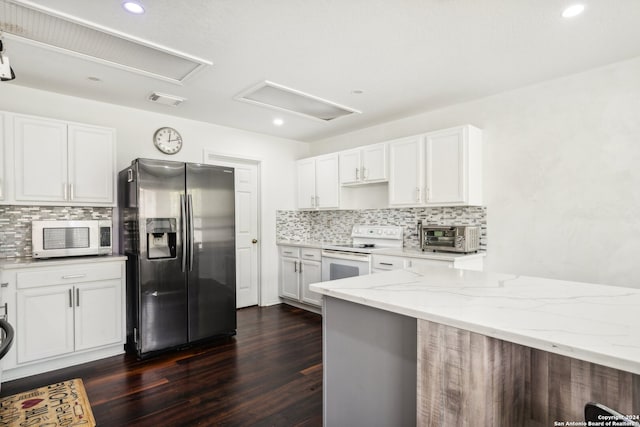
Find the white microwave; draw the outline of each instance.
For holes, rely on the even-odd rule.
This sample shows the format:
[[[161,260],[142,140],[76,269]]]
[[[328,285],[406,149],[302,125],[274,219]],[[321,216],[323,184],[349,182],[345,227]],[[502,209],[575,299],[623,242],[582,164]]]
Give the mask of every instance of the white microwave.
[[[32,250],[33,258],[41,258],[96,255],[106,255],[112,253],[112,220],[52,220],[50,221],[32,221]]]

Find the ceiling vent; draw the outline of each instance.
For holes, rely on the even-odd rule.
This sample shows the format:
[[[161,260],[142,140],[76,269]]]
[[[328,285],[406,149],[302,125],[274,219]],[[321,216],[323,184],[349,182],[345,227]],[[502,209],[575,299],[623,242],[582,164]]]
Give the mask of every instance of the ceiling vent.
[[[324,121],[329,121],[356,113],[360,113],[360,111],[317,97],[269,81],[265,81],[237,95],[234,99],[284,111],[289,112],[306,117]]]
[[[179,105],[187,99],[179,97],[178,96],[165,94],[155,92],[148,96],[148,100],[157,103],[170,106],[174,106],[174,107]]]
[[[7,38],[97,62],[165,81],[181,84],[195,73],[205,67],[213,64],[209,61],[113,30],[85,20],[38,5],[26,0],[0,0],[0,31]]]

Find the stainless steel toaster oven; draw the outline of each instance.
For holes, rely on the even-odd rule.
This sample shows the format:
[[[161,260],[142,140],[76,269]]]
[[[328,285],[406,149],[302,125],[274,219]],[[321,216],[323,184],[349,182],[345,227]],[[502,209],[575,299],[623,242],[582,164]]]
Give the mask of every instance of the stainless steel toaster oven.
[[[441,251],[463,253],[477,252],[480,247],[480,226],[440,226],[424,225],[419,220],[418,227],[421,251]]]

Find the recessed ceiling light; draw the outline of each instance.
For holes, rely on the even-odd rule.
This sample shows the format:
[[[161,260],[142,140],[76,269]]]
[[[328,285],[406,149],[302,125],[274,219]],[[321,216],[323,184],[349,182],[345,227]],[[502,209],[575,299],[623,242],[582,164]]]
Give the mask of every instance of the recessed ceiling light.
[[[122,5],[124,9],[131,13],[136,14],[143,14],[145,10],[144,9],[140,3],[133,1],[127,1],[122,4]]]
[[[357,95],[358,95],[365,93],[361,90],[352,90],[351,93]]]
[[[284,124],[284,120],[280,118],[277,118],[273,120],[273,124],[276,126],[282,126]]]
[[[575,4],[568,7],[563,11],[562,16],[565,18],[571,18],[576,16],[580,14],[585,10],[585,6],[582,4]]]

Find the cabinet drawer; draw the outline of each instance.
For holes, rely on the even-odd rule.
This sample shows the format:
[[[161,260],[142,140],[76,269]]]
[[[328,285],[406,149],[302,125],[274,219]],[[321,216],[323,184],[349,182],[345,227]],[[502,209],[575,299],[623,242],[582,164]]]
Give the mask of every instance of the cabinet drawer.
[[[380,270],[392,270],[401,269],[405,268],[405,262],[404,258],[388,256],[374,255],[373,258],[373,269]]]
[[[286,257],[293,257],[298,258],[300,254],[300,248],[297,247],[281,246],[279,250],[280,255]]]
[[[52,285],[69,284],[102,280],[117,279],[121,279],[121,262],[106,262],[108,263],[77,265],[73,265],[54,267],[33,271],[19,272],[16,276],[17,288],[21,289]]]
[[[449,261],[418,258],[412,258],[408,260],[408,267],[432,266],[436,266],[453,268],[453,262]]]
[[[321,250],[319,249],[307,248],[302,248],[301,253],[301,258],[303,259],[310,260],[321,261]]]

